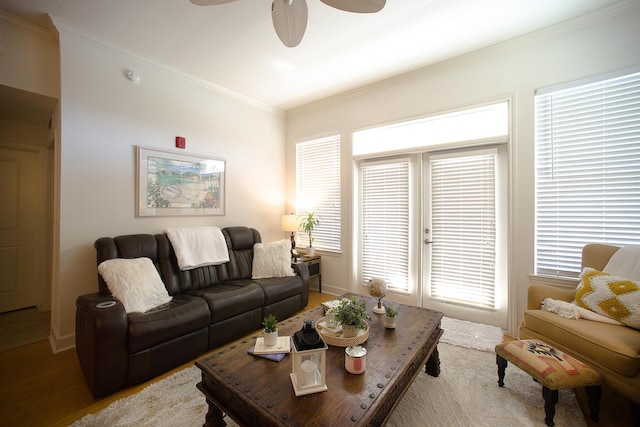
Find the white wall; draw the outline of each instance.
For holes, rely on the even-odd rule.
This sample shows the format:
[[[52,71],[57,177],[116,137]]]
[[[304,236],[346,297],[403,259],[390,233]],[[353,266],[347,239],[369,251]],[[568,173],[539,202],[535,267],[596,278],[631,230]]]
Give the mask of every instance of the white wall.
[[[53,345],[58,349],[74,345],[76,296],[97,291],[97,278],[94,243],[98,237],[137,233],[158,233],[168,226],[214,225],[219,227],[245,225],[257,228],[265,241],[286,238],[287,234],[280,231],[280,217],[284,212],[285,165],[284,138],[284,114],[238,101],[172,72],[90,38],[56,21],[60,33],[61,89],[61,123],[59,144],[60,178],[59,272],[54,280],[52,317]],[[185,136],[187,143],[186,153],[206,155],[226,159],[226,216],[135,218],[135,146],[139,145],[166,150],[174,149],[175,136]],[[141,82],[135,86],[122,75],[129,67],[140,74]]]
[[[353,251],[350,245],[353,173],[349,132],[358,129],[473,105],[507,96],[514,97],[513,136],[511,145],[510,220],[510,312],[509,333],[515,336],[526,302],[526,291],[534,262],[534,91],[538,88],[625,68],[640,65],[640,24],[640,9],[637,2],[614,13],[584,18],[497,46],[452,60],[327,100],[289,111],[287,119],[287,200],[289,205],[295,205],[295,142],[334,132],[341,132],[343,136],[343,156],[342,181],[344,198],[342,219],[346,235],[341,256],[323,257],[323,287],[338,292],[353,289]]]

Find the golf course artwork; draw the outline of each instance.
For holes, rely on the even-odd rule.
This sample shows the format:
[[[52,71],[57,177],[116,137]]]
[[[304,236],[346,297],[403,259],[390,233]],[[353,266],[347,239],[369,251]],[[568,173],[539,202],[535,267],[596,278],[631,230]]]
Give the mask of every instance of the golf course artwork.
[[[196,215],[224,215],[224,195],[225,161],[197,155],[156,150],[137,146],[137,216],[173,216]]]

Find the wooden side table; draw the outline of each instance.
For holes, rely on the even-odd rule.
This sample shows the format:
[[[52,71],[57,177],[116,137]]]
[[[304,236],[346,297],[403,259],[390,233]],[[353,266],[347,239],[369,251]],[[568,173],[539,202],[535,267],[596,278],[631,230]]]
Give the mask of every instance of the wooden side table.
[[[311,279],[317,277],[318,279],[319,292],[322,293],[321,270],[321,256],[319,255],[308,256],[304,255],[299,257],[297,262],[299,263],[306,264],[308,267]]]

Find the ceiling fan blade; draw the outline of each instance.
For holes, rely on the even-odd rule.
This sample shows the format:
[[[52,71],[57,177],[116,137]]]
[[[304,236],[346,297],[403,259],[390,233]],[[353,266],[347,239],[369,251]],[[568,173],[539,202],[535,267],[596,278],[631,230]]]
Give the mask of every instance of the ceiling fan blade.
[[[275,31],[284,45],[288,47],[295,47],[300,43],[304,35],[307,26],[308,14],[308,9],[306,0],[274,0],[272,4],[272,19]]]
[[[202,6],[217,5],[228,3],[232,2],[237,0],[190,0],[190,2],[196,5]]]
[[[359,13],[374,13],[382,10],[386,3],[386,0],[320,0],[324,3],[332,7],[345,11]]]

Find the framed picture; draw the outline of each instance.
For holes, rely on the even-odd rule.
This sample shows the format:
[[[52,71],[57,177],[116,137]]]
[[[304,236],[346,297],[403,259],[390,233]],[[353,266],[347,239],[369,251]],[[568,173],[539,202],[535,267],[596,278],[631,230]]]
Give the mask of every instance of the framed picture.
[[[137,216],[141,217],[152,216],[184,216],[207,215],[225,215],[225,160],[210,158],[198,155],[156,150],[137,146]]]

